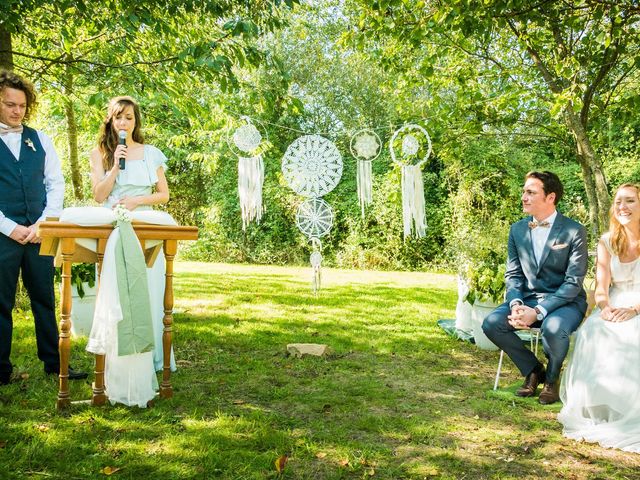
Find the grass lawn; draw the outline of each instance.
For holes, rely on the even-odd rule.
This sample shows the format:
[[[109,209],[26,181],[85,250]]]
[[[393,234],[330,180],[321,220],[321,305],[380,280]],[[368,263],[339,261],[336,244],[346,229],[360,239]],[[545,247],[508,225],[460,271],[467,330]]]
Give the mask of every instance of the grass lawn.
[[[0,478],[115,478],[128,479],[278,479],[531,479],[535,478],[610,479],[640,479],[640,456],[564,439],[555,417],[561,406],[540,406],[535,399],[517,399],[512,392],[522,381],[509,361],[502,377],[503,390],[491,391],[499,353],[478,350],[475,346],[449,338],[436,324],[437,319],[454,317],[456,286],[453,276],[427,273],[360,272],[324,269],[322,293],[316,298],[310,292],[310,269],[302,268],[176,263],[175,351],[179,370],[173,375],[174,399],[157,401],[151,409],[75,404],[63,414],[55,410],[57,379],[45,376],[36,355],[31,315],[16,314],[12,359],[17,379],[10,386],[0,387]],[[294,358],[286,355],[286,344],[295,342],[326,343],[333,349],[329,358]],[[85,341],[73,341],[72,360],[73,367],[91,370],[93,357],[84,352]],[[90,381],[72,383],[72,400],[90,399]],[[286,454],[288,460],[281,474],[276,471],[275,461]]]

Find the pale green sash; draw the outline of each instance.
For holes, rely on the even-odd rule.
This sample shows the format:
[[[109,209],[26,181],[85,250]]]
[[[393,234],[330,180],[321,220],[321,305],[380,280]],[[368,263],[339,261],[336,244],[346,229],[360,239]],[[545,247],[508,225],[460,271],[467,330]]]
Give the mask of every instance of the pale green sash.
[[[121,356],[152,351],[154,347],[154,339],[145,258],[131,223],[127,221],[117,220],[116,224],[119,229],[119,237],[115,247],[115,260],[118,289],[122,314],[122,319],[118,324],[118,356]]]

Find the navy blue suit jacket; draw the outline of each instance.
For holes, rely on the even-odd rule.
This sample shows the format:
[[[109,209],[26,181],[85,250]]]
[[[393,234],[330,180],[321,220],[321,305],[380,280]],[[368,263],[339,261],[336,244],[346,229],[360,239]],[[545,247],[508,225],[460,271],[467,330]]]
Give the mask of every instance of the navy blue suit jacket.
[[[586,227],[558,213],[552,226],[539,263],[535,260],[531,236],[531,229],[527,226],[532,217],[528,217],[513,224],[509,234],[507,267],[505,276],[506,286],[506,300],[509,304],[512,300],[520,299],[527,303],[539,304],[549,313],[564,305],[575,303],[577,308],[585,311],[587,306],[586,295],[582,284],[587,271],[588,253]]]

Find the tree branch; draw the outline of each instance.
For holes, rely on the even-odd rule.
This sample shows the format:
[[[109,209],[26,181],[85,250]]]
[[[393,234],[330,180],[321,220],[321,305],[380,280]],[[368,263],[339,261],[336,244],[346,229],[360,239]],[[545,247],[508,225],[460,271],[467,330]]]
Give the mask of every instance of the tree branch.
[[[595,93],[600,85],[616,63],[619,57],[620,51],[619,39],[614,42],[614,48],[606,47],[603,53],[603,61],[599,68],[595,78],[591,84],[587,88],[582,99],[582,106],[580,114],[580,120],[584,128],[586,128],[588,120],[589,112]]]
[[[563,88],[561,84],[551,73],[544,62],[542,60],[539,54],[524,37],[523,33],[517,28],[512,20],[508,18],[507,24],[518,40],[524,44],[525,48],[531,57],[534,63],[549,86],[552,92],[558,94],[562,92]]]
[[[637,69],[635,65],[631,65],[614,83],[610,90],[608,95],[603,105],[602,110],[606,109],[610,104],[613,97],[614,93],[617,89],[622,83],[633,71]]]
[[[110,64],[79,58],[64,59],[62,55],[56,58],[52,58],[36,55],[29,54],[21,52],[13,51],[13,55],[19,56],[35,60],[57,64],[64,65],[76,64],[80,63],[98,67],[109,68],[126,68],[139,65],[155,65],[175,61],[179,59],[177,55],[149,61],[140,61],[118,64]],[[0,54],[7,52],[4,50],[0,50]]]

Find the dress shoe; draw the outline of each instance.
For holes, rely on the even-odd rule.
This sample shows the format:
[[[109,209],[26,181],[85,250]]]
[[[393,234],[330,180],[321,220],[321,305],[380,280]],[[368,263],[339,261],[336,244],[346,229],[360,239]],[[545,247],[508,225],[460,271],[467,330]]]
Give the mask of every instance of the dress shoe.
[[[530,397],[535,396],[537,388],[539,384],[544,382],[545,378],[545,370],[543,369],[536,372],[535,370],[530,373],[526,378],[521,388],[516,391],[516,396],[523,397]]]
[[[0,385],[6,385],[10,383],[11,376],[11,372],[0,372]]]
[[[560,400],[559,391],[559,381],[551,383],[545,383],[543,388],[539,396],[539,403],[543,405],[547,405],[552,404]]]
[[[75,370],[70,366],[68,368],[68,376],[69,380],[76,380],[85,379],[89,376],[86,372]],[[45,367],[45,372],[48,374],[52,374],[59,375],[59,366],[54,367]]]

